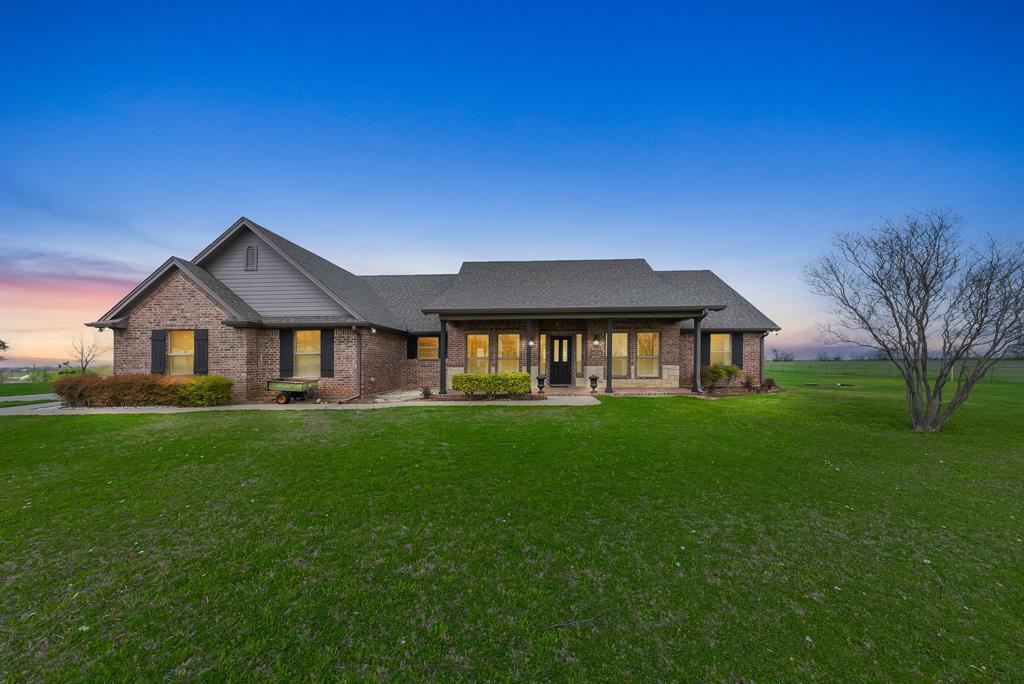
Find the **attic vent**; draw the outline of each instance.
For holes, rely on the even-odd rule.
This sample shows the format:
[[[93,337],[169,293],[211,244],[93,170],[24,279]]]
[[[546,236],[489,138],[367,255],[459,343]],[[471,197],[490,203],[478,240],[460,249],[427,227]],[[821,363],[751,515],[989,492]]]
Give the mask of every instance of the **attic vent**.
[[[246,250],[245,265],[245,271],[254,271],[258,270],[258,248],[255,246],[247,246]]]

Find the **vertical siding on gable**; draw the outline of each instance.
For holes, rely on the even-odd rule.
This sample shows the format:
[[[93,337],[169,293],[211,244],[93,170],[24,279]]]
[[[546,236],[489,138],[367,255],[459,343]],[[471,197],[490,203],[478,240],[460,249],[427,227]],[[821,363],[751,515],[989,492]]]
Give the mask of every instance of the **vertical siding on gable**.
[[[211,260],[205,264],[208,271],[240,296],[260,314],[267,316],[309,315],[338,315],[346,313],[339,305],[256,235],[247,230],[242,230]],[[247,246],[256,246],[258,250],[258,271],[245,271],[246,250]]]

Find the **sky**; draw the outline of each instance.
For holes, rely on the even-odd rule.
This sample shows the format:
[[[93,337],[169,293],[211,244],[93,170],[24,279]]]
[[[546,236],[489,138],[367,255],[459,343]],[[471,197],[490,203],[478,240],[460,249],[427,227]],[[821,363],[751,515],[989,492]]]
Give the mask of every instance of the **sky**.
[[[823,254],[837,231],[870,229],[883,218],[944,206],[965,218],[968,238],[1024,234],[1024,3],[996,3],[581,3],[239,4],[39,2],[0,6],[0,337],[10,345],[5,364],[66,361],[71,338],[104,312],[170,255],[191,258],[243,214],[358,274],[455,272],[463,260],[643,257],[658,269],[711,268],[784,328],[765,345],[812,356],[827,310],[800,279],[803,267]]]

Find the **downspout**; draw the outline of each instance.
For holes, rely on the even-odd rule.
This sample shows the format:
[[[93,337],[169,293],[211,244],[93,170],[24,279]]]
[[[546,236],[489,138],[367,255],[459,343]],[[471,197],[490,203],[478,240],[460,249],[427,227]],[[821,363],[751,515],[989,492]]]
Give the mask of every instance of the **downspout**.
[[[709,313],[707,309],[704,309],[700,316],[694,318],[694,354],[693,365],[694,369],[693,386],[694,393],[699,394],[703,394],[703,390],[700,376],[701,350],[701,344],[702,338],[701,325],[703,320]]]
[[[760,343],[760,358],[759,367],[760,371],[759,375],[760,375],[759,381],[762,385],[764,381],[764,347],[765,339],[770,333],[770,331],[763,331],[761,336]]]
[[[362,352],[361,333],[357,327],[353,325],[352,329],[356,336],[356,398],[362,398]]]

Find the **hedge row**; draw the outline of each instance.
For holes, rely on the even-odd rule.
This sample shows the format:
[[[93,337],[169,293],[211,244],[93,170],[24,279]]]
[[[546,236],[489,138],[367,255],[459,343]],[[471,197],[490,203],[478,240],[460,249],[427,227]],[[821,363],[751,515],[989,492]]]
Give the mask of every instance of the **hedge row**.
[[[159,375],[138,375],[95,376],[69,376],[54,382],[54,390],[66,406],[81,407],[124,406],[211,406],[228,404],[231,399],[232,380],[218,375],[170,377]]]
[[[460,374],[452,377],[452,386],[454,390],[473,396],[478,394],[490,396],[501,395],[516,395],[529,394],[531,390],[531,379],[529,373],[467,374]]]

